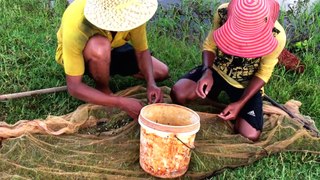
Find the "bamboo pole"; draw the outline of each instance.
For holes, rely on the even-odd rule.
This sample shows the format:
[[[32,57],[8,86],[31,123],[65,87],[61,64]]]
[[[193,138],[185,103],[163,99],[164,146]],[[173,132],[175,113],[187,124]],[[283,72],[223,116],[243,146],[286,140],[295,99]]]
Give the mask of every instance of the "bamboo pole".
[[[319,130],[309,125],[308,122],[307,122],[303,119],[297,116],[285,107],[274,100],[265,94],[263,97],[264,99],[268,101],[273,105],[279,108],[285,112],[293,119],[297,121],[301,124],[302,124],[304,128],[313,132],[318,136],[316,137],[320,137],[320,133]]]
[[[34,96],[37,95],[51,93],[59,92],[67,90],[67,86],[63,86],[59,87],[56,87],[43,89],[30,91],[16,93],[0,95],[0,101],[3,101],[13,99],[24,97]]]

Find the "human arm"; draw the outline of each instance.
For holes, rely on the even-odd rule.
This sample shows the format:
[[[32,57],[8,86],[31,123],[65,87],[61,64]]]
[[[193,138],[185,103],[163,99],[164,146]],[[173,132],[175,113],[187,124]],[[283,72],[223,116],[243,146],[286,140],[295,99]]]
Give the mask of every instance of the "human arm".
[[[147,83],[147,93],[148,103],[155,103],[162,102],[163,100],[163,94],[160,88],[156,85],[153,74],[152,58],[150,53],[148,49],[147,39],[146,24],[144,24],[130,31],[130,40],[135,50],[139,68]]]
[[[132,118],[137,119],[139,114],[142,107],[140,101],[134,99],[123,97],[119,97],[112,95],[108,95],[96,89],[89,86],[82,82],[82,77],[85,71],[85,63],[83,51],[88,40],[88,36],[84,33],[74,28],[72,20],[68,26],[64,26],[63,32],[63,36],[61,36],[62,46],[62,53],[63,65],[66,76],[66,81],[69,94],[78,99],[90,103],[119,108],[127,112]]]
[[[230,104],[217,116],[224,120],[235,120],[238,115],[238,114],[245,104],[265,85],[265,82],[263,80],[256,76],[254,76],[250,81],[248,85],[245,89],[244,92],[239,100]]]
[[[143,75],[147,83],[147,93],[148,103],[155,103],[162,102],[163,100],[163,94],[160,88],[156,85],[153,74],[153,70],[151,54],[150,54],[149,50],[143,50],[145,51],[140,51],[136,52],[136,56],[138,61],[138,64],[140,71]]]
[[[112,107],[116,107],[121,109],[127,112],[129,116],[136,120],[138,118],[142,105],[140,101],[132,98],[123,97],[105,94],[100,91],[89,86],[82,82],[82,75],[80,76],[74,76],[66,75],[67,88],[70,95],[80,100],[90,103],[95,104]]]
[[[214,80],[212,77],[212,72],[210,69],[212,68],[214,60],[216,56],[215,54],[217,47],[213,37],[213,32],[220,27],[220,23],[221,19],[217,10],[214,15],[212,24],[212,28],[209,32],[203,44],[202,59],[203,70],[203,74],[202,78],[198,81],[196,90],[196,94],[201,98],[205,98],[213,86]],[[217,8],[219,9],[227,7],[227,3],[221,5]]]
[[[250,99],[267,83],[271,76],[274,68],[278,61],[277,56],[279,55],[278,51],[280,50],[276,49],[274,52],[268,55],[263,57],[260,61],[259,68],[258,70],[253,77],[249,82],[244,91],[244,92],[239,100],[228,105],[218,116],[224,120],[234,120],[238,115],[238,114],[243,107],[248,101]]]
[[[197,83],[196,94],[200,97],[204,99],[211,89],[213,85],[214,81],[212,77],[212,73],[211,68],[212,68],[215,56],[215,54],[214,53],[210,51],[204,50],[202,53],[202,60],[203,70],[203,74],[201,78]]]
[[[255,74],[255,76],[257,76],[263,80],[267,83],[269,80],[271,76],[275,66],[278,62],[278,58],[285,46],[286,42],[286,36],[285,31],[278,21],[275,22],[275,27],[278,31],[278,32],[275,37],[277,39],[278,43],[278,44],[275,50],[271,53],[265,56],[261,59],[258,71]]]

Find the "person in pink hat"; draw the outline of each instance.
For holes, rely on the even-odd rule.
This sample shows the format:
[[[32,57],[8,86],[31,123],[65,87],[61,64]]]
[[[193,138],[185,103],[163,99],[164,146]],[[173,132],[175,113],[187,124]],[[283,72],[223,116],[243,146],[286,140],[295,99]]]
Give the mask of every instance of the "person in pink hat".
[[[284,48],[286,41],[286,36],[283,28],[277,20],[279,12],[279,5],[277,1],[273,0],[231,0],[231,2],[219,6],[213,20],[213,27],[203,44],[202,59],[202,65],[195,68],[190,71],[177,81],[172,88],[171,93],[171,97],[174,103],[181,104],[185,104],[197,98],[208,98],[216,101],[218,96],[222,90],[229,96],[230,103],[218,116],[225,121],[234,120],[234,128],[236,132],[253,141],[257,141],[263,129],[262,92],[263,86],[267,83],[271,76],[274,68],[278,61],[278,57]]]

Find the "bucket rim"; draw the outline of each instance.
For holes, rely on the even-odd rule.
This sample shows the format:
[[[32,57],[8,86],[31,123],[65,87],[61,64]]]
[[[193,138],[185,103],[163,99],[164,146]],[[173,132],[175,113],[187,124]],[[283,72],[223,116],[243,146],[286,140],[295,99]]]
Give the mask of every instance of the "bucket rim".
[[[145,106],[141,109],[138,121],[139,123],[150,128],[163,132],[172,133],[181,133],[198,132],[200,129],[200,116],[193,110],[187,107],[175,104],[163,103],[157,103],[153,104],[150,104],[146,106]],[[192,123],[192,124],[181,126],[175,126],[158,123],[151,120],[143,116],[143,114],[144,110],[151,107],[152,106],[158,106],[160,105],[167,106],[171,106],[181,108],[188,111],[194,115],[196,117],[197,121]]]

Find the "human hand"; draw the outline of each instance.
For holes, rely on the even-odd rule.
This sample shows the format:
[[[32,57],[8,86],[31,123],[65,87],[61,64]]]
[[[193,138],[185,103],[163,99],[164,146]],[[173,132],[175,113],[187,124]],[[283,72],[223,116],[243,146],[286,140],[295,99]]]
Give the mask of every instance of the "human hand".
[[[131,117],[135,120],[137,120],[141,110],[143,106],[142,102],[136,99],[132,98],[127,98],[121,97],[120,103],[121,101],[121,107],[119,107],[123,110]]]
[[[233,120],[237,118],[238,114],[240,111],[242,107],[241,103],[239,102],[235,102],[230,104],[217,116],[220,118],[226,121]]]
[[[161,89],[155,85],[148,85],[147,90],[147,94],[148,102],[149,104],[154,103],[164,102],[163,101],[163,93]]]
[[[208,69],[209,70],[206,70],[204,74],[202,76],[200,80],[198,81],[196,89],[196,94],[200,97],[204,99],[210,91],[213,85],[214,81],[212,75],[212,71]]]

